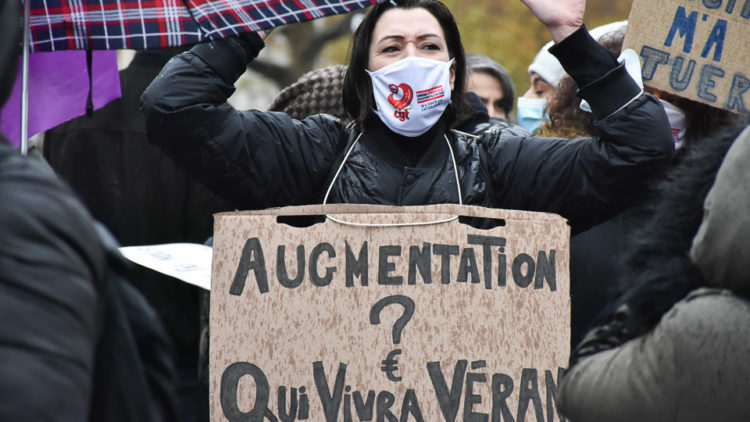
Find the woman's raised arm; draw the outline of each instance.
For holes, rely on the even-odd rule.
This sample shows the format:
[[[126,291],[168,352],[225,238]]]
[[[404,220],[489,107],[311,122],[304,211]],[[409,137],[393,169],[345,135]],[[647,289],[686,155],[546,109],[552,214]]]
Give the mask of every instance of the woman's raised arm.
[[[249,33],[237,37],[200,44],[170,60],[142,95],[142,108],[145,115],[149,141],[159,146],[191,175],[238,208],[248,209],[318,202],[321,186],[328,177],[330,162],[345,140],[343,123],[332,117],[316,116],[300,121],[292,119],[284,113],[270,113],[253,110],[244,111],[236,110],[226,100],[234,91],[234,83],[245,70],[248,62],[253,59],[265,45],[257,34]]]

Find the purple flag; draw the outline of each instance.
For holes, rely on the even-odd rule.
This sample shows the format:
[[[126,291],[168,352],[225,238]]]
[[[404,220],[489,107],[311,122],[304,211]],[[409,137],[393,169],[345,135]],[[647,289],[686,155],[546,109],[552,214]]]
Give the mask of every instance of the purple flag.
[[[85,51],[77,50],[68,51],[33,53],[29,55],[28,133],[30,137],[78,116],[85,114],[89,90],[89,82]],[[100,108],[121,95],[116,51],[93,51],[92,70],[93,77],[92,86],[92,98],[95,109]],[[0,112],[0,130],[14,146],[20,146],[21,128],[21,89],[22,79],[20,57],[18,74],[10,97]]]

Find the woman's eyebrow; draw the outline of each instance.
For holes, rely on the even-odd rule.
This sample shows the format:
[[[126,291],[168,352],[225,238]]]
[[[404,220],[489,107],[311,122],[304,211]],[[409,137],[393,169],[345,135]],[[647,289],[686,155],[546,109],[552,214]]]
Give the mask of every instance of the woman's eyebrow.
[[[404,39],[404,37],[400,35],[389,35],[383,37],[379,40],[377,42],[378,44],[384,42],[384,41],[395,40],[400,41]]]
[[[388,35],[381,38],[381,39],[377,41],[378,44],[389,40],[395,40],[402,41],[405,37],[402,35]],[[428,38],[438,38],[442,40],[444,38],[440,36],[440,35],[432,33],[428,33],[428,34],[419,35],[416,39],[421,40]]]

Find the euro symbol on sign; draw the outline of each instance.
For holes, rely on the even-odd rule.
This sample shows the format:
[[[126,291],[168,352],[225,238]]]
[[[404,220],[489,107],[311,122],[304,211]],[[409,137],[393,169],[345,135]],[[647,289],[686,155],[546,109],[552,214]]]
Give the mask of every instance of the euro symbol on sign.
[[[388,353],[386,359],[381,362],[381,371],[385,372],[388,379],[394,382],[399,382],[403,378],[394,374],[394,373],[399,370],[398,365],[398,361],[395,356],[401,355],[402,349],[395,349]]]

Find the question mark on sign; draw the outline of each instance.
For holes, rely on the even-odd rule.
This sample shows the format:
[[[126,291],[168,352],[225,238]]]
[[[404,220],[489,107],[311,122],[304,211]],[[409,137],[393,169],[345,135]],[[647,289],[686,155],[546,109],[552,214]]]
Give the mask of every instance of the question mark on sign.
[[[372,325],[376,325],[380,324],[380,313],[385,307],[394,304],[398,304],[404,307],[404,314],[397,320],[393,326],[392,333],[393,343],[398,344],[400,343],[402,331],[413,315],[415,310],[415,303],[411,298],[401,295],[392,295],[379,300],[372,306],[370,313],[370,322]]]

